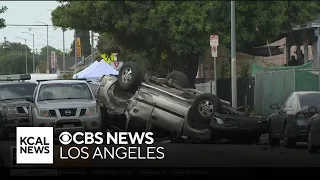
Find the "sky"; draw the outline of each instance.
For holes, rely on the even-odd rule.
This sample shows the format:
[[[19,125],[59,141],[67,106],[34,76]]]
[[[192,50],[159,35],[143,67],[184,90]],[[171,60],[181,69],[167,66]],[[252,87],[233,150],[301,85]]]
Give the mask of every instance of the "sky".
[[[51,11],[55,9],[59,4],[58,2],[54,1],[1,1],[1,6],[7,6],[8,10],[3,14],[0,15],[1,17],[5,19],[8,26],[0,30],[0,43],[3,43],[5,38],[10,42],[19,42],[24,44],[26,42],[22,39],[26,39],[28,46],[32,49],[33,42],[32,35],[34,33],[34,41],[35,51],[39,52],[42,47],[46,46],[47,42],[47,26],[39,27],[19,27],[9,26],[10,24],[29,25],[39,24],[43,23],[47,24],[52,25],[51,18]],[[54,27],[49,27],[48,36],[49,46],[52,46],[62,51],[63,49],[63,32],[59,29],[54,30]],[[65,46],[66,52],[70,50],[70,46],[73,41],[74,37],[74,31],[65,31]],[[30,34],[24,32],[29,32]]]

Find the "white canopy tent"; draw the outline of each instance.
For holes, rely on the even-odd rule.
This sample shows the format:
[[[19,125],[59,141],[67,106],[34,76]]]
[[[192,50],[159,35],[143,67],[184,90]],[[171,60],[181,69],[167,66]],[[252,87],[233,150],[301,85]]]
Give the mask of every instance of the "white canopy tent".
[[[80,76],[89,72],[93,69],[97,67],[96,66],[100,63],[97,61],[96,61],[89,66],[76,74],[73,75],[73,79],[80,78],[79,76]]]
[[[93,64],[82,71],[78,73],[73,76],[74,79],[79,78],[86,78],[90,79],[99,78],[103,75],[118,75],[118,71],[111,66],[106,62],[103,60],[102,60],[99,62],[97,61],[93,63]]]

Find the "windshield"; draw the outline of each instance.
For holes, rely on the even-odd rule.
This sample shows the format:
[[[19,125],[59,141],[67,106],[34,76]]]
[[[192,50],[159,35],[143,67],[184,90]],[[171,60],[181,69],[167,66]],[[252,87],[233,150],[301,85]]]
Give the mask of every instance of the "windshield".
[[[41,85],[39,92],[38,99],[38,101],[52,100],[69,99],[93,99],[90,89],[86,83],[55,83],[53,84],[45,84]]]
[[[23,99],[24,99],[33,95],[34,90],[36,86],[36,84],[6,84],[0,86],[0,99],[1,101],[6,100]]]
[[[307,108],[311,106],[313,106],[319,108],[320,108],[320,93],[312,93],[310,94],[306,94],[300,95],[299,100],[300,98],[300,104],[301,108]]]

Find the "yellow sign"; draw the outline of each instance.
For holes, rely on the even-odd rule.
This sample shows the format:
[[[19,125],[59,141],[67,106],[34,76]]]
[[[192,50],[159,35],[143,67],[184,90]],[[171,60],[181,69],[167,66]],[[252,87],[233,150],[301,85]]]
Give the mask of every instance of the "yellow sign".
[[[76,40],[76,48],[77,56],[78,58],[82,56],[81,43],[81,41],[79,37],[77,37]]]
[[[101,54],[101,58],[109,64],[110,64],[115,61],[115,53],[112,53],[110,56],[106,54]]]

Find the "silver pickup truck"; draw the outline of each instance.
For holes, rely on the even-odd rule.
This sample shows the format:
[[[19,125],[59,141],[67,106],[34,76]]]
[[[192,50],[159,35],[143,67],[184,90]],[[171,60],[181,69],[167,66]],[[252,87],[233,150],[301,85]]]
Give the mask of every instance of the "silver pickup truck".
[[[39,81],[35,89],[33,97],[28,97],[27,101],[31,102],[28,112],[29,118],[32,126],[41,127],[54,127],[55,134],[65,131],[73,132],[80,131],[101,131],[102,123],[100,109],[97,105],[95,97],[91,89],[85,80],[43,80]]]
[[[200,92],[194,89],[190,89],[188,80],[186,75],[177,71],[172,72],[165,78],[159,78],[152,76],[143,76],[138,64],[131,62],[123,64],[119,72],[119,76],[105,75],[101,80],[101,84],[98,90],[98,100],[102,113],[103,119],[107,121],[107,128],[116,131],[133,131],[137,132],[152,131],[160,138],[165,136],[174,139],[178,139],[182,137],[200,141],[211,140],[222,135],[239,137],[247,143],[255,143],[259,142],[261,133],[268,132],[268,122],[267,118],[259,117],[250,117],[246,111],[242,112],[237,109],[231,107],[229,102],[223,101],[213,94]]]

